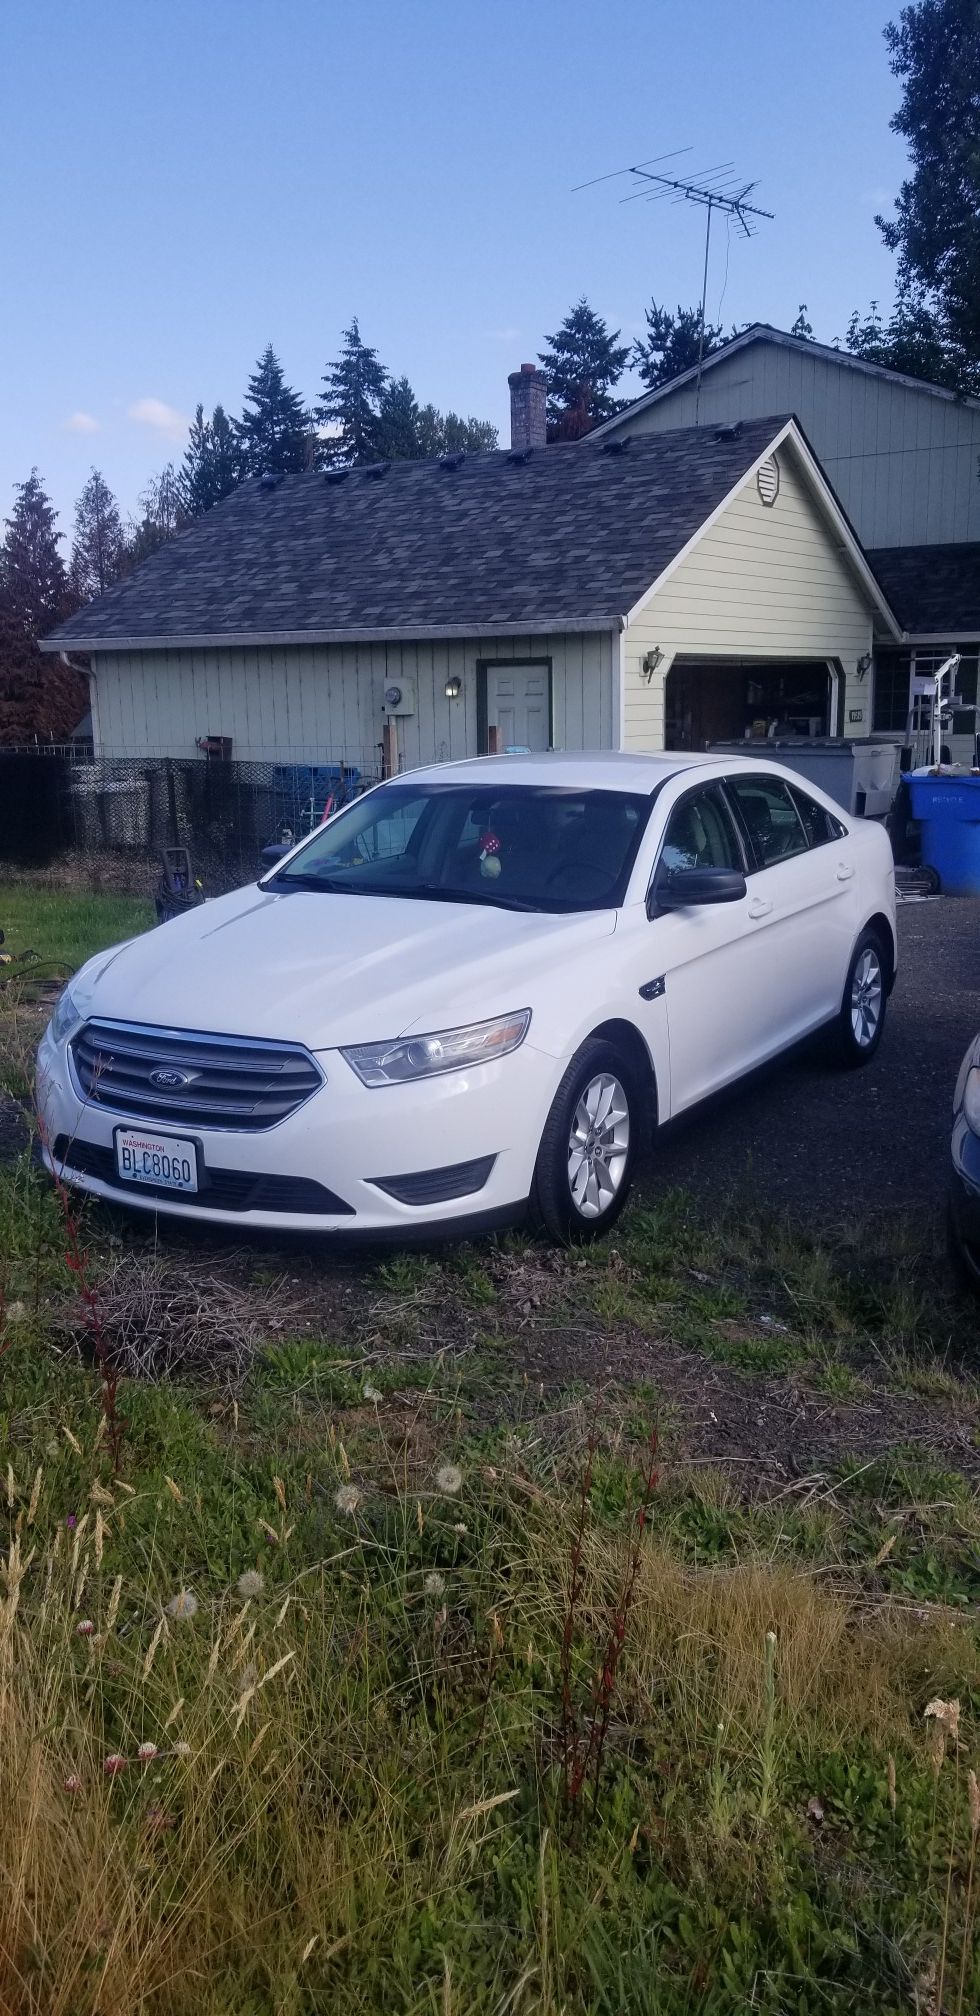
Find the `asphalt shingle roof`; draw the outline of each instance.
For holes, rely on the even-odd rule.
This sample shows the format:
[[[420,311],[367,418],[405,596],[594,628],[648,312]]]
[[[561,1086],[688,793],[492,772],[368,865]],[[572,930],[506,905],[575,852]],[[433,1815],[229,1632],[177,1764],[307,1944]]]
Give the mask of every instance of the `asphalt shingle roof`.
[[[734,439],[721,439],[710,429],[688,429],[636,439],[619,455],[587,442],[550,446],[518,464],[504,451],[467,458],[459,468],[397,461],[380,477],[355,469],[338,483],[312,472],[285,479],[271,490],[252,480],[144,563],[134,574],[82,609],[45,640],[48,648],[119,648],[199,642],[365,638],[398,634],[487,634],[501,628],[585,628],[612,622],[633,607],[785,425],[785,417],[745,421]]]
[[[966,542],[947,544],[873,549],[866,556],[904,630],[918,635],[970,635],[980,632],[980,542]]]

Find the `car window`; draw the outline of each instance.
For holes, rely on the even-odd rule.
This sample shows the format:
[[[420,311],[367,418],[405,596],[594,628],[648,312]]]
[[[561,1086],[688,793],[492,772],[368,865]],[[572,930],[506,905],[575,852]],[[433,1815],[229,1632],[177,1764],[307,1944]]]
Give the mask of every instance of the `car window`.
[[[710,868],[742,870],[743,865],[735,832],[721,796],[715,789],[706,788],[691,795],[675,808],[668,821],[659,863],[660,870],[668,872],[693,868]]]
[[[809,847],[815,848],[845,836],[846,830],[838,820],[803,791],[794,785],[790,787],[792,797],[803,824]]]
[[[748,834],[760,867],[768,867],[807,851],[808,839],[789,788],[777,779],[765,776],[739,776],[726,779],[726,788],[731,794]]]

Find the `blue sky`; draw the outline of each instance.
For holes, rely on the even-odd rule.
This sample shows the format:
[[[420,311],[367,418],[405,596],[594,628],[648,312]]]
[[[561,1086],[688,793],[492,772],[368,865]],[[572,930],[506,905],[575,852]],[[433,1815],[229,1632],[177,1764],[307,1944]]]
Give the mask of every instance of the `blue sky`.
[[[580,293],[628,337],[640,331],[648,299],[694,302],[700,291],[704,220],[686,206],[619,204],[615,181],[572,194],[574,183],[684,145],[692,168],[732,159],[776,218],[745,245],[717,232],[707,306],[726,323],[759,318],[787,326],[805,299],[818,338],[840,336],[852,306],[893,297],[893,265],[872,220],[898,189],[905,152],[887,125],[898,99],[881,33],[898,0],[688,0],[520,0],[347,4],[308,0],[35,0],[5,10],[0,94],[3,308],[0,324],[0,516],[9,510],[12,484],[37,463],[69,532],[73,500],[95,462],[130,512],[149,473],[181,454],[186,421],[198,400],[237,411],[257,352],[272,339],[290,380],[310,399],[352,313],[389,368],[408,374],[420,398],[507,425],[507,372],[532,357]]]

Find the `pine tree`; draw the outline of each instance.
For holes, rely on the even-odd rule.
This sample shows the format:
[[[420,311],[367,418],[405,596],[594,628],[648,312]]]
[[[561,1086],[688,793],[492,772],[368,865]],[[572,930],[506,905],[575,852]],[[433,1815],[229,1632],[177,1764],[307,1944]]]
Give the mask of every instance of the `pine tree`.
[[[631,361],[646,386],[652,390],[698,364],[699,353],[704,358],[718,347],[722,337],[721,325],[705,324],[703,351],[700,342],[701,322],[700,309],[677,306],[676,315],[654,302],[644,311],[648,334],[634,342]]]
[[[70,566],[71,589],[81,602],[103,593],[119,576],[125,560],[125,543],[118,505],[101,472],[94,468],[76,504],[74,534]]]
[[[314,406],[314,416],[322,432],[321,459],[329,465],[361,465],[382,459],[380,416],[389,375],[379,361],[376,350],[362,341],[356,315],[342,335],[343,348],[340,355],[323,375],[324,396]]]
[[[15,501],[12,513],[6,520],[6,533],[0,553],[0,595],[3,599],[7,621],[34,643],[66,614],[68,603],[68,580],[58,545],[63,536],[55,530],[55,515],[35,467],[27,480],[15,486]]]
[[[241,479],[241,459],[233,425],[220,404],[216,406],[210,420],[205,420],[203,405],[198,403],[178,477],[182,508],[187,518],[199,517],[230,493]]]
[[[618,345],[619,330],[610,332],[605,321],[594,313],[584,295],[568,314],[554,335],[545,337],[548,348],[538,357],[549,378],[548,415],[554,434],[560,434],[570,415],[583,412],[590,427],[607,418],[619,408],[611,393],[621,376],[630,354],[628,345]]]
[[[260,357],[249,381],[241,420],[237,423],[236,430],[242,464],[246,475],[257,476],[267,473],[278,475],[297,473],[310,466],[312,455],[312,439],[308,414],[299,395],[286,384],[282,367],[270,343]]]

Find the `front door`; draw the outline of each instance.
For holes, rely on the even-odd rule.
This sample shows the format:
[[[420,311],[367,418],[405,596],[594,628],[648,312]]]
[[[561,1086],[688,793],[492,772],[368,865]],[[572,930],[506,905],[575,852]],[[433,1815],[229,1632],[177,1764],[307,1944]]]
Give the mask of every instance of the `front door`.
[[[497,729],[497,748],[499,752],[514,749],[542,752],[551,748],[551,676],[549,663],[507,663],[486,666],[487,727]]]

